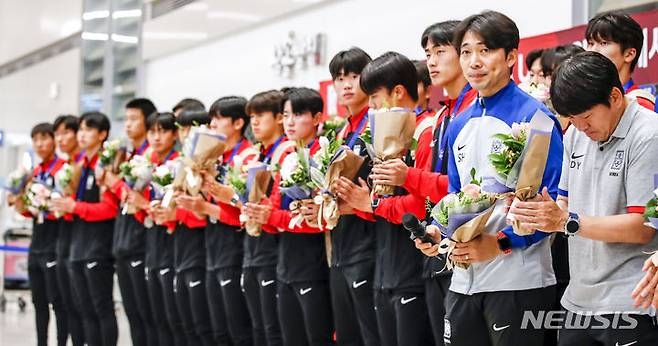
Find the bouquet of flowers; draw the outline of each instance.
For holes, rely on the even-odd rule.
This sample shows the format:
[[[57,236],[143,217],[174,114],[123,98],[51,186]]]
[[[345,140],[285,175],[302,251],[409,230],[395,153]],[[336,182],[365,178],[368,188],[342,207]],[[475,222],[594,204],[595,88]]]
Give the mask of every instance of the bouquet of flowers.
[[[265,196],[272,177],[267,164],[260,162],[252,162],[247,169],[247,177],[244,195],[239,195],[243,202],[259,203],[264,196]],[[240,221],[245,224],[245,231],[251,236],[260,236],[262,231],[261,229],[261,225],[251,221],[246,215],[242,214],[240,216]]]
[[[182,191],[192,196],[197,196],[200,192],[202,181],[201,171],[213,172],[216,177],[216,170],[215,165],[218,158],[223,154],[226,147],[226,136],[215,133],[204,125],[192,127],[188,136],[183,146],[182,152],[183,156],[180,169],[175,176],[174,183],[174,188]]]
[[[644,216],[645,218],[653,228],[658,230],[658,173],[654,177],[654,184],[655,190],[653,191],[654,197],[650,200],[648,202],[645,208]]]
[[[300,200],[310,198],[314,187],[315,187],[311,179],[310,166],[315,163],[311,160],[309,149],[298,143],[298,145],[295,152],[289,154],[285,157],[280,170],[281,177],[280,186],[281,192],[293,200]]]
[[[118,139],[114,140],[105,142],[101,151],[99,155],[99,168],[105,169],[111,172],[116,174],[120,172],[120,167],[122,163],[126,161],[127,157],[127,151],[126,146],[122,145],[121,140]]]
[[[550,90],[548,86],[543,83],[529,82],[523,82],[518,85],[519,88],[540,102],[544,103],[549,100],[550,96]]]
[[[307,202],[312,203],[311,197],[315,186],[311,178],[311,167],[316,165],[311,156],[309,149],[305,148],[302,143],[297,143],[297,147],[295,152],[289,154],[285,157],[280,169],[281,178],[280,183],[280,191],[292,200],[289,207],[290,211],[294,216],[290,222],[289,227],[293,228],[300,225],[303,219],[300,210],[303,203]]]
[[[347,120],[337,117],[332,118],[334,119],[328,120],[321,124],[321,128],[320,132],[324,137],[331,138],[335,138],[345,125]]]
[[[138,191],[143,191],[152,180],[153,167],[150,161],[143,156],[135,156],[129,161],[125,162],[120,165],[120,177],[123,178],[127,185],[132,189]],[[126,203],[122,211],[123,214],[134,214],[136,211],[135,207]]]
[[[448,269],[452,269],[454,265],[466,269],[470,265],[463,263],[455,263],[449,260],[450,255],[457,242],[467,242],[479,236],[484,230],[485,226],[493,211],[496,199],[495,194],[491,194],[483,191],[480,186],[481,182],[475,179],[475,169],[471,169],[471,175],[472,179],[470,183],[462,188],[460,192],[446,195],[430,212],[434,222],[431,224],[439,229],[444,239],[440,242],[440,253],[446,253],[448,258],[446,265]]]
[[[52,191],[44,182],[37,180],[33,180],[27,187],[25,194],[23,197],[24,204],[27,209],[33,216],[37,217],[37,223],[43,223],[48,210]]]
[[[158,166],[153,170],[151,184],[154,194],[153,196],[155,200],[164,202],[166,200],[170,201],[173,196],[166,196],[173,194],[173,184],[176,170],[177,160],[170,160],[172,161],[167,161],[163,164]],[[166,208],[168,205],[162,204]]]
[[[322,228],[332,229],[336,226],[339,217],[338,208],[338,201],[332,183],[341,176],[350,179],[354,178],[364,162],[364,159],[350,150],[347,146],[342,146],[342,140],[337,139],[330,141],[324,137],[320,137],[320,150],[312,157],[317,165],[311,167],[311,179],[315,186],[319,189],[319,193],[314,197],[314,203],[319,205],[318,216],[318,227]]]
[[[32,178],[32,172],[34,164],[32,155],[28,152],[24,152],[22,157],[22,161],[20,167],[10,173],[3,187],[7,190],[14,195],[18,195],[22,193]]]
[[[76,193],[81,173],[79,167],[65,163],[55,175],[55,189],[57,193],[67,196],[71,196]]]
[[[226,169],[226,173],[222,181],[223,185],[229,186],[242,202],[245,203],[248,201],[247,186],[248,173],[249,165],[243,165],[242,157],[238,155],[233,159],[233,165],[228,165]]]
[[[25,188],[29,181],[31,176],[29,171],[22,168],[12,171],[9,175],[7,179],[6,184],[4,188],[14,195],[19,195]]]
[[[532,198],[537,194],[542,181],[547,160],[554,123],[552,119],[541,110],[537,110],[530,123],[513,124],[511,134],[500,133],[493,136],[499,142],[501,150],[489,155],[489,159],[499,177],[485,177],[483,187],[485,191],[500,193],[514,192],[515,200],[525,201]],[[513,224],[514,232],[520,235],[534,234],[534,230],[522,228],[510,214],[507,219]]]
[[[371,109],[368,114],[369,128],[367,135],[371,137],[373,160],[375,164],[388,160],[402,157],[407,150],[411,149],[416,124],[415,119],[415,114],[413,111],[397,107],[391,108],[384,108],[376,110]],[[393,195],[395,187],[391,186],[375,185],[372,191],[381,196]]]

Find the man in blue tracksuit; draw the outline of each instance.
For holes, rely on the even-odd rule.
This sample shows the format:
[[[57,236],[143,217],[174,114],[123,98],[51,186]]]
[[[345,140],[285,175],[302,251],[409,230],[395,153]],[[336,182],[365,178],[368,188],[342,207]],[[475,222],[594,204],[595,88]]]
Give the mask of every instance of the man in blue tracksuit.
[[[444,343],[452,345],[520,345],[543,344],[544,331],[540,329],[521,329],[521,321],[525,311],[550,310],[554,298],[556,281],[552,267],[549,240],[546,233],[540,232],[524,237],[517,236],[507,224],[504,202],[497,204],[482,234],[467,243],[458,243],[451,256],[453,261],[471,264],[468,269],[455,268],[449,293],[446,297],[446,309]],[[561,129],[554,116],[540,103],[519,89],[509,77],[516,61],[519,38],[518,29],[513,21],[501,13],[489,11],[467,18],[456,28],[453,45],[460,51],[460,63],[467,80],[478,93],[477,101],[452,122],[447,134],[449,155],[448,171],[450,192],[457,192],[471,181],[470,172],[474,167],[478,178],[498,175],[487,156],[501,149],[501,142],[492,136],[497,133],[510,133],[513,123],[529,122],[538,109],[548,114],[554,122],[547,162],[542,183],[554,196],[557,192],[563,152]],[[416,242],[426,255],[436,255],[438,247]]]

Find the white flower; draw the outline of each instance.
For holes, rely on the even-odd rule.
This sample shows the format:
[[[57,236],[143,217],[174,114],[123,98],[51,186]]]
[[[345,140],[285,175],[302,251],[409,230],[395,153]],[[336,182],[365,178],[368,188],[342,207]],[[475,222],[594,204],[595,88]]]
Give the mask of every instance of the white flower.
[[[235,157],[234,155],[233,162],[234,166],[236,169],[240,169],[242,167],[243,163],[243,159],[240,155],[236,155]]]
[[[513,123],[512,126],[511,131],[511,135],[516,138],[522,137],[520,136],[524,134],[527,135],[530,126],[529,123]]]
[[[280,171],[282,180],[287,180],[291,179],[293,173],[297,170],[298,166],[298,158],[296,153],[292,153],[287,155],[282,163]]]
[[[170,168],[165,165],[159,165],[155,170],[154,175],[159,178],[161,179],[166,177],[169,174],[171,174]]]
[[[319,139],[319,144],[321,149],[327,148],[329,146],[330,142],[328,138],[324,136],[321,136]]]

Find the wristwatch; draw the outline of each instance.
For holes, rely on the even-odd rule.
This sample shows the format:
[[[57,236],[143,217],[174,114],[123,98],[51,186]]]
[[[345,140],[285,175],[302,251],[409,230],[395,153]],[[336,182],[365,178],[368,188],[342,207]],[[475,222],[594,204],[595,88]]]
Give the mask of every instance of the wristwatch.
[[[499,230],[497,237],[497,241],[499,249],[505,254],[508,254],[512,252],[512,246],[511,241],[504,232],[500,231]]]
[[[375,209],[379,206],[380,202],[380,198],[376,197],[374,197],[371,202],[371,206],[374,212]]]
[[[234,194],[230,200],[230,205],[234,207],[236,207],[239,201],[239,196],[236,194]]]
[[[579,215],[576,213],[569,212],[569,217],[566,222],[564,227],[564,231],[567,236],[575,236],[580,230],[580,226]]]

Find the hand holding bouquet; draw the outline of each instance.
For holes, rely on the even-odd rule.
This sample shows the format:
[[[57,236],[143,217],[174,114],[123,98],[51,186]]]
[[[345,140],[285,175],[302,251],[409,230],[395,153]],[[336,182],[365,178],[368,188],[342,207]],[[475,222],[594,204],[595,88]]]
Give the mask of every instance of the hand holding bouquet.
[[[117,139],[110,141],[106,141],[103,146],[103,148],[100,152],[99,157],[99,163],[98,167],[101,169],[106,170],[117,175],[120,171],[121,164],[127,160],[127,151],[126,146],[122,145],[121,140]]]
[[[407,150],[411,149],[415,127],[415,112],[402,108],[394,107],[392,108],[384,108],[377,110],[370,110],[368,116],[372,148],[374,155],[373,160],[375,164],[388,160],[402,157]],[[395,186],[374,185],[373,192],[381,196],[387,196],[394,194]]]
[[[214,133],[204,125],[192,127],[188,136],[184,143],[182,153],[183,155],[181,168],[177,173],[174,182],[174,188],[193,196],[199,195],[203,181],[203,177],[202,172],[208,172],[213,175],[216,175],[215,165],[219,157],[223,154],[226,147],[226,136]]]
[[[532,198],[538,193],[543,177],[550,145],[552,131],[554,124],[553,120],[540,110],[537,110],[530,123],[513,124],[511,134],[502,133],[494,135],[494,138],[500,141],[501,151],[489,155],[489,160],[500,177],[485,177],[484,189],[490,192],[503,193],[514,191],[515,200],[525,201]],[[534,234],[534,230],[522,228],[512,215],[508,215],[508,220],[513,224],[514,232],[520,235]]]
[[[341,177],[345,177],[351,180],[355,177],[357,173],[364,161],[365,160],[353,152],[347,147],[342,145],[342,140],[335,139],[330,141],[324,137],[320,137],[320,143],[321,149],[314,155],[313,159],[316,163],[316,167],[311,166],[311,178],[316,187],[319,189],[319,193],[314,197],[314,203],[319,205],[318,216],[318,226],[321,228],[333,229],[337,224],[340,214],[338,208],[338,200],[335,193],[333,182]]]
[[[460,192],[446,195],[432,210],[431,215],[434,221],[433,226],[438,227],[444,239],[440,243],[440,253],[446,253],[448,258],[446,262],[447,269],[452,269],[454,265],[466,269],[470,265],[466,263],[455,263],[449,259],[452,252],[457,242],[467,242],[473,240],[483,232],[486,224],[493,211],[496,199],[496,195],[481,191],[480,182],[475,179],[475,169],[471,170],[472,181],[467,185],[462,188]]]
[[[37,223],[43,223],[45,215],[46,215],[49,209],[52,190],[42,181],[34,180],[27,186],[27,189],[24,198],[24,204],[27,209],[33,216],[37,217]]]
[[[303,218],[301,213],[302,201],[308,201],[311,199],[313,190],[315,186],[311,178],[311,167],[316,164],[311,158],[309,149],[305,148],[303,144],[298,143],[295,152],[289,154],[285,157],[280,170],[281,179],[280,184],[280,191],[293,201],[290,204],[290,210],[294,217],[290,220],[289,228],[293,228],[301,225]]]
[[[259,203],[266,194],[271,180],[271,174],[266,163],[254,162],[247,168],[247,179],[245,193],[242,198],[246,197],[243,203],[249,202],[252,203]],[[249,219],[248,215],[242,214],[240,216],[240,221],[245,224],[245,229],[248,235],[253,236],[260,236],[261,232],[261,225]]]
[[[151,181],[152,177],[153,167],[149,160],[142,156],[135,156],[129,161],[122,163],[120,167],[120,177],[123,178],[130,189],[141,192],[146,188]],[[125,214],[133,214],[137,211],[135,207],[129,203],[125,203],[122,213]]]

